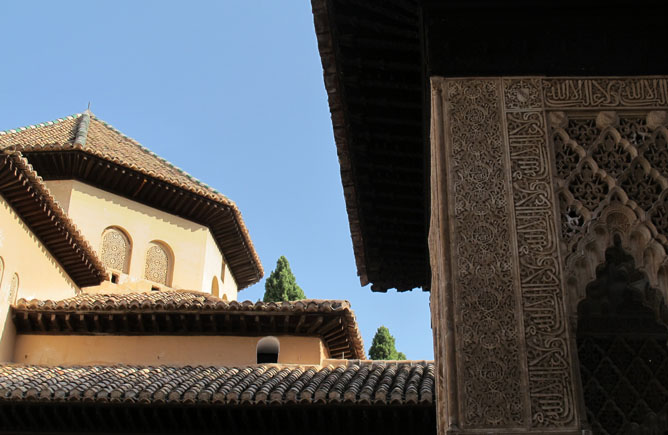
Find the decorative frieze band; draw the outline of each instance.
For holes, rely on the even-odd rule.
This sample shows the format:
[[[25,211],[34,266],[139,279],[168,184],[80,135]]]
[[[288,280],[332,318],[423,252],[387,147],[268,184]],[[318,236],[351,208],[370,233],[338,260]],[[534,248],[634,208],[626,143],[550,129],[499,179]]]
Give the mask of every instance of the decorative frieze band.
[[[545,107],[549,109],[581,108],[588,109],[621,107],[630,108],[658,108],[668,106],[668,79],[664,78],[642,77],[630,78],[566,78],[542,79],[543,84]]]

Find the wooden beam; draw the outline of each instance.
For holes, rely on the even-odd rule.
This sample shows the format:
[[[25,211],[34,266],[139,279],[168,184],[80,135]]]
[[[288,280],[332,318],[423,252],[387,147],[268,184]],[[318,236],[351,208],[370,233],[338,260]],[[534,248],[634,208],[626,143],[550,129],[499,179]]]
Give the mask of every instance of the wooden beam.
[[[306,315],[301,315],[297,324],[295,328],[295,333],[299,333],[301,328],[304,324],[306,319]]]
[[[308,334],[313,334],[322,324],[324,320],[324,318],[321,314],[320,316],[318,316],[316,320],[307,331]]]

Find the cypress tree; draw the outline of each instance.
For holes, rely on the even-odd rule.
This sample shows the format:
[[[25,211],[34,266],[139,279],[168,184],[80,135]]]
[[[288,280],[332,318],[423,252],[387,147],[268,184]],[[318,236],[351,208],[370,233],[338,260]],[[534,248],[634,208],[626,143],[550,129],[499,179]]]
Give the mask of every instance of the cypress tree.
[[[288,261],[285,256],[281,256],[278,260],[275,268],[265,282],[265,292],[263,302],[272,302],[293,301],[307,298],[302,289],[297,285],[295,276],[292,272]]]
[[[372,344],[369,350],[369,355],[372,360],[406,360],[406,355],[402,352],[397,352],[395,345],[395,338],[390,333],[388,328],[384,326],[380,326],[377,331],[373,339]]]

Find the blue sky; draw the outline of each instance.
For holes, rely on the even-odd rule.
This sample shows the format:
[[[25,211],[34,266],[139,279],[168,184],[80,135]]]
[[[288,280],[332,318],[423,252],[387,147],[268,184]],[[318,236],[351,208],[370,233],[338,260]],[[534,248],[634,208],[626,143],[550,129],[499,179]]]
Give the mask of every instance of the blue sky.
[[[4,2],[0,3],[2,61],[0,65],[0,130],[47,121],[83,111],[90,100],[93,113],[187,172],[227,195],[239,205],[268,277],[280,255],[286,255],[301,287],[309,298],[347,299],[352,303],[368,350],[376,327],[386,325],[397,339],[397,348],[411,359],[433,359],[428,293],[422,291],[377,293],[361,286],[357,277],[334,140],[309,1],[114,1],[101,2],[83,1],[54,2],[40,1]],[[264,281],[241,292],[238,299],[259,300],[264,292]]]

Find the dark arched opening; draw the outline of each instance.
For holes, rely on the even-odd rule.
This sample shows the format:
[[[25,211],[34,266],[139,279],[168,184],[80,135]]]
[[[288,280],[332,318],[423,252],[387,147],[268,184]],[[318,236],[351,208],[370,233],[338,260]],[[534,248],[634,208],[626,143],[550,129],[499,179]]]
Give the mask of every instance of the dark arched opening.
[[[633,257],[622,248],[620,236],[615,236],[614,245],[606,250],[604,263],[597,267],[595,280],[587,285],[585,299],[578,304],[577,344],[587,417],[594,434],[661,434],[668,430],[668,318],[668,312],[660,292],[650,286],[647,275],[636,267]]]
[[[280,343],[277,338],[272,336],[268,336],[263,338],[258,341],[257,348],[257,364],[268,363],[277,363],[280,350]]]

